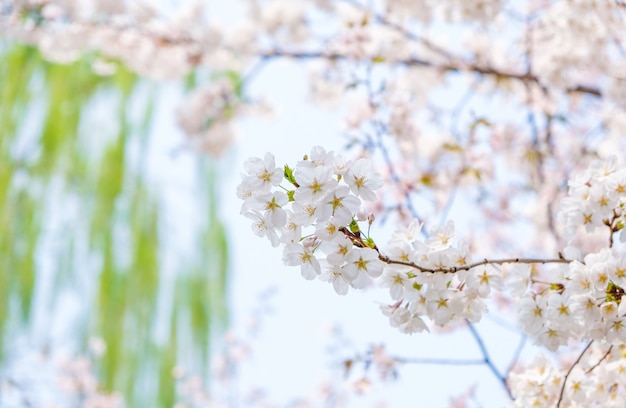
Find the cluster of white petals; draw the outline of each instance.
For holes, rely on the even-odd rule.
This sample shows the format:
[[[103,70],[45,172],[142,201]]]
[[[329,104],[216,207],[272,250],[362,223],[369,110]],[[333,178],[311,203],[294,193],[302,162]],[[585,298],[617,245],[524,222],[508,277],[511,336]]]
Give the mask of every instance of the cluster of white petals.
[[[419,234],[420,226],[415,219],[408,228],[401,228],[395,232],[386,249],[390,259],[380,281],[381,286],[389,288],[391,297],[397,303],[382,307],[384,313],[389,316],[390,324],[405,333],[419,332],[428,328],[422,318],[427,317],[436,325],[440,326],[463,319],[473,322],[479,321],[487,308],[485,300],[493,290],[502,288],[502,281],[495,267],[483,265],[471,268],[469,264],[471,255],[467,244],[460,240],[454,240],[454,224],[449,221],[445,226],[433,229],[426,240]]]
[[[178,123],[181,128],[189,137],[190,144],[197,150],[211,153],[218,156],[234,141],[234,134],[229,120],[243,107],[235,90],[234,80],[225,77],[216,80],[207,85],[193,90],[177,111]]]
[[[493,290],[501,288],[501,277],[492,265],[469,266],[469,246],[456,239],[452,222],[432,230],[426,239],[422,236],[421,225],[416,219],[406,228],[397,229],[383,253],[358,224],[373,221],[361,208],[361,199],[370,201],[377,199],[374,191],[382,185],[382,176],[373,171],[369,160],[363,158],[350,162],[317,146],[308,157],[298,163],[294,170],[287,166],[283,169],[276,167],[273,155],[267,153],[264,159],[252,158],[245,161],[242,182],[238,187],[238,195],[243,201],[241,213],[253,220],[252,228],[257,235],[268,238],[273,246],[283,245],[283,260],[286,265],[299,266],[303,277],[331,282],[336,292],[343,295],[352,287],[358,289],[368,286],[373,279],[377,279],[378,284],[389,289],[394,304],[382,308],[393,326],[406,333],[420,332],[428,329],[423,317],[440,326],[459,319],[478,321],[486,310],[485,300]]]
[[[515,399],[510,407],[551,407],[558,406],[576,408],[598,407],[611,408],[623,407],[626,399],[626,356],[624,346],[612,347],[606,345],[598,345],[594,343],[583,355],[581,359],[572,366],[572,361],[564,362],[558,367],[544,355],[538,355],[532,362],[511,372],[508,381]]]
[[[587,232],[592,232],[597,228],[606,225],[616,230],[621,230],[625,224],[623,207],[626,202],[626,169],[618,169],[617,158],[613,156],[607,161],[594,161],[587,170],[573,177],[569,182],[569,196],[563,200],[561,216],[564,231],[567,236],[573,236],[579,226],[584,226]]]
[[[358,221],[366,221],[366,215],[361,213],[361,199],[373,201],[376,197],[374,191],[381,186],[383,178],[372,170],[371,162],[364,158],[349,162],[331,152],[327,153],[322,147],[315,147],[308,157],[298,163],[293,171],[287,166],[283,169],[276,167],[273,155],[268,152],[264,158],[250,158],[244,165],[246,173],[242,175],[243,181],[238,187],[238,196],[243,200],[242,213],[253,220],[253,229],[257,235],[267,237],[274,246],[283,245],[283,260],[287,265],[300,266],[302,276],[307,279],[318,278],[332,282],[336,291],[341,294],[347,293],[349,287],[362,288],[368,285],[371,279],[379,277],[382,272],[382,264],[376,251],[365,244],[358,232]],[[354,243],[364,243],[360,247]]]
[[[584,228],[584,234],[591,233],[599,228],[607,231],[606,247],[581,256],[581,250],[570,245],[564,252],[572,261],[553,266],[542,274],[535,265],[517,265],[509,280],[513,295],[519,298],[518,306],[521,328],[540,344],[553,351],[573,340],[594,340],[617,344],[626,343],[626,302],[622,301],[626,286],[626,253],[618,246],[613,246],[613,235],[621,232],[624,226],[623,208],[626,197],[626,169],[618,169],[615,157],[602,161],[594,161],[586,170],[572,178],[569,183],[569,194],[562,202],[562,210],[559,218],[567,236],[573,238],[579,230]]]

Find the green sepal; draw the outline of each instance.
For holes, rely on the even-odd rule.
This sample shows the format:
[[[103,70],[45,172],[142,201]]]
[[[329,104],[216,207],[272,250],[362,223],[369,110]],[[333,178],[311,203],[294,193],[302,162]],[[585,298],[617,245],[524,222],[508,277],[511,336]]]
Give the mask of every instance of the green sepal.
[[[284,178],[290,182],[291,184],[296,185],[297,183],[295,178],[293,174],[293,170],[287,165],[284,165]]]
[[[353,219],[350,224],[349,227],[350,231],[356,234],[360,233],[360,229],[357,221]]]

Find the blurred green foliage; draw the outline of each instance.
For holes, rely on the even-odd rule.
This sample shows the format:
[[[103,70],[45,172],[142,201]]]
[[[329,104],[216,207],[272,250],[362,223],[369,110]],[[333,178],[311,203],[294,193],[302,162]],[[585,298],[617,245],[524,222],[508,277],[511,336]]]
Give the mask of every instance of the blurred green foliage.
[[[89,336],[102,337],[107,347],[98,368],[103,387],[123,393],[130,407],[172,406],[177,395],[172,370],[177,363],[206,374],[210,338],[225,324],[228,247],[225,230],[218,217],[214,169],[205,157],[198,165],[199,173],[195,206],[201,210],[193,215],[194,243],[185,256],[170,255],[174,261],[166,264],[168,231],[159,186],[150,184],[145,162],[156,100],[156,85],[129,72],[120,66],[113,76],[105,77],[94,74],[91,68],[92,55],[70,65],[59,65],[46,62],[34,47],[0,42],[0,354],[0,363],[10,353],[18,335],[25,335],[37,348],[52,340],[34,333],[48,333],[62,311],[63,297],[70,294],[80,299],[80,309],[67,316],[80,316],[69,323],[76,344],[85,351]],[[45,274],[51,274],[53,283],[46,285]]]

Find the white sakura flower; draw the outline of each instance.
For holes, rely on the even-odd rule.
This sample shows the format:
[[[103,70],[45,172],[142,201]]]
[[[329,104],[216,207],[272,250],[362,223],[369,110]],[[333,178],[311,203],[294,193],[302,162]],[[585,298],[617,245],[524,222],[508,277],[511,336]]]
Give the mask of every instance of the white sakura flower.
[[[311,249],[296,243],[290,243],[285,246],[283,254],[283,261],[286,265],[293,266],[301,266],[301,273],[304,278],[310,281],[320,274],[321,270],[319,262],[313,253]]]
[[[350,194],[350,189],[346,186],[339,186],[322,199],[320,207],[320,218],[325,219],[329,218],[332,214],[338,223],[345,225],[350,223],[355,215],[359,210],[361,202],[356,196]]]
[[[320,245],[320,250],[327,254],[327,262],[332,265],[339,266],[343,265],[346,261],[348,255],[352,249],[353,245],[351,241],[343,235],[337,237],[331,241],[323,241],[321,247]]]
[[[546,312],[546,303],[544,298],[538,295],[534,300],[532,297],[524,297],[518,304],[519,307],[518,312],[520,323],[523,330],[528,334],[533,335],[540,332],[544,325]]]
[[[401,332],[407,334],[411,334],[425,331],[429,331],[428,327],[421,317],[416,316],[412,316],[405,324],[400,327]]]
[[[282,230],[282,233],[280,238],[281,242],[285,244],[290,243],[295,243],[299,242],[302,236],[302,227],[292,219],[295,217],[293,212],[289,210],[286,210],[287,216],[287,220]]]
[[[277,228],[281,228],[285,225],[287,217],[285,210],[282,207],[288,203],[288,197],[283,191],[275,191],[272,193],[257,194],[254,199],[247,203],[252,210],[263,211],[268,214],[273,226]]]
[[[346,160],[343,156],[340,155],[334,156],[333,152],[328,153],[333,157],[332,164],[333,172],[338,175],[343,176],[350,167],[352,163],[350,160]]]
[[[571,332],[576,325],[575,323],[573,314],[570,307],[571,303],[568,294],[561,294],[555,291],[550,291],[547,295],[546,322],[548,320],[553,327],[565,332]]]
[[[342,270],[340,266],[334,265],[329,265],[322,273],[319,279],[329,282],[331,282],[336,293],[343,296],[347,294],[349,290],[349,281],[345,277]]]
[[[332,167],[334,164],[334,156],[332,152],[327,152],[323,147],[319,146],[314,146],[311,151],[310,155],[308,155],[307,160],[298,161],[297,166],[300,168],[312,168],[321,166],[326,167]]]
[[[435,227],[431,232],[430,237],[426,239],[426,243],[430,249],[437,251],[444,250],[450,247],[455,236],[454,224],[450,219],[444,226],[440,227]]]
[[[478,293],[481,297],[486,298],[489,294],[492,288],[497,290],[501,290],[503,286],[501,277],[494,268],[490,268],[484,267],[481,273],[473,269],[474,273],[467,276],[473,277],[467,280],[475,280],[477,288]]]
[[[244,168],[248,175],[246,176],[242,176],[245,182],[254,188],[259,192],[268,192],[271,188],[279,185],[283,178],[283,170],[275,166],[275,161],[274,156],[270,153],[267,152],[263,160],[256,157],[250,158],[244,162]]]
[[[319,208],[317,204],[305,203],[301,203],[296,201],[292,203],[292,207],[293,213],[292,221],[301,226],[304,227],[311,225],[317,220],[319,213]]]
[[[464,309],[462,314],[464,318],[468,319],[471,323],[478,323],[482,317],[487,311],[487,306],[484,300],[475,296],[474,298],[466,298],[465,303]]]
[[[618,317],[618,305],[615,301],[612,301],[608,302],[604,302],[600,305],[600,309],[602,317],[605,321],[607,321]]]
[[[273,247],[277,247],[280,242],[277,232],[270,219],[269,220],[270,215],[269,213],[261,214],[256,211],[249,211],[243,215],[253,220],[252,229],[255,233],[257,235],[261,237],[267,236],[271,243]]]
[[[616,317],[608,321],[606,325],[606,338],[607,342],[611,343],[617,341],[616,343],[621,343],[623,344],[626,340],[626,319],[623,315],[619,317]]]
[[[315,233],[320,240],[325,241],[331,241],[336,238],[344,235],[340,232],[340,228],[346,224],[339,223],[335,218],[331,216],[327,221],[317,223]]]
[[[549,350],[553,352],[557,350],[559,346],[566,344],[568,337],[566,332],[562,330],[547,326],[541,329],[537,336],[537,343],[544,346]]]
[[[591,281],[594,287],[601,292],[605,291],[610,280],[608,265],[609,255],[610,257],[609,251],[604,250],[599,253],[593,255],[595,256],[590,256],[591,254],[585,257],[586,261],[589,259],[593,259],[594,262],[586,262],[587,265],[590,266],[590,275]]]
[[[398,228],[394,233],[390,241],[390,245],[395,245],[401,243],[409,245],[413,244],[419,237],[423,224],[418,221],[417,219],[413,219],[407,228],[403,228],[405,227]]]
[[[421,263],[426,265],[425,266],[440,270],[449,268],[449,267],[453,266],[453,261],[448,252],[446,251],[439,251],[427,253],[427,261]]]
[[[579,295],[592,294],[597,291],[590,275],[590,269],[581,263],[576,261],[569,264],[569,271],[568,275],[569,279],[567,286],[567,289],[575,294]]]
[[[373,171],[371,160],[364,158],[360,158],[352,164],[352,165],[346,173],[344,179],[354,194],[361,197],[365,200],[370,201],[376,201],[376,194],[372,191],[380,188],[383,184],[383,179],[381,175]]]
[[[407,308],[403,307],[397,307],[392,312],[389,317],[390,323],[392,327],[398,327],[407,323],[411,319],[411,314]]]
[[[601,314],[600,309],[598,306],[596,298],[590,294],[582,294],[580,295],[575,295],[570,297],[570,309],[573,315],[581,318],[584,326],[586,326],[595,322],[601,321]]]
[[[402,298],[406,287],[411,285],[411,283],[407,273],[411,271],[410,267],[399,265],[390,265],[384,269],[383,274],[379,282],[379,286],[390,289],[390,295],[393,300],[398,300]]]
[[[607,268],[611,282],[623,288],[626,287],[626,253],[619,251],[613,251],[612,256],[607,263]]]
[[[383,267],[382,263],[378,258],[378,252],[370,248],[355,248],[347,255],[346,260],[347,264],[344,268],[344,272],[351,280],[355,280],[361,275],[365,274],[372,278],[377,278],[381,275]]]
[[[506,284],[512,296],[522,296],[527,293],[530,287],[531,279],[531,272],[532,266],[525,264],[514,264],[510,269],[510,271],[506,278]]]
[[[460,314],[463,310],[463,303],[459,296],[455,296],[453,291],[447,290],[441,290],[439,291],[432,291],[428,293],[428,301],[426,307],[429,316],[437,326],[441,326],[451,321],[455,316]]]
[[[332,178],[332,174],[329,168],[324,166],[320,166],[316,167],[310,168],[297,167],[295,176],[298,182],[299,186],[296,190],[293,198],[298,202],[316,203],[332,191],[333,191],[337,184],[337,180]]]

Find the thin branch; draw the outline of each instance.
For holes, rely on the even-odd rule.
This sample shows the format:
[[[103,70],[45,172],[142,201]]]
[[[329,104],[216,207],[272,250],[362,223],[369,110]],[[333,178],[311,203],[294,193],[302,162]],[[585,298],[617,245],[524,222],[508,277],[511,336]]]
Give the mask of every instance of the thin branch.
[[[437,365],[455,365],[459,366],[472,365],[481,365],[485,364],[485,359],[456,359],[434,358],[412,358],[396,357],[392,357],[394,361],[403,364],[414,364]]]
[[[520,81],[524,83],[535,83],[545,89],[547,84],[542,84],[540,78],[528,72],[523,73],[504,71],[488,66],[481,65],[450,56],[447,52],[431,44],[389,21],[378,19],[379,23],[401,31],[410,39],[414,37],[416,41],[421,41],[439,54],[448,55],[449,63],[439,63],[414,57],[392,61],[393,64],[402,65],[428,67],[445,72],[458,72],[467,71],[490,76]],[[120,32],[127,30],[137,30],[147,37],[153,39],[155,46],[184,46],[190,48],[187,58],[190,65],[195,66],[201,65],[205,51],[200,43],[189,34],[185,33],[172,36],[166,34],[149,32],[143,29],[129,25],[115,28],[109,24],[108,29],[116,29]],[[319,51],[290,51],[274,48],[269,50],[254,52],[249,55],[264,59],[276,59],[280,58],[304,60],[311,59],[323,59],[332,61],[349,60],[348,56],[333,52]],[[598,97],[602,97],[602,93],[598,88],[582,85],[578,85],[566,89],[566,93],[580,93]],[[97,28],[108,23],[104,22],[93,23],[78,22],[84,29]],[[32,34],[36,38],[39,33],[33,30]],[[43,32],[41,28],[36,29]],[[5,17],[6,13],[0,16]]]
[[[435,273],[455,273],[461,271],[469,270],[479,266],[488,265],[499,265],[516,263],[521,264],[541,264],[558,263],[567,264],[573,261],[561,258],[557,259],[542,259],[520,258],[495,259],[491,260],[487,259],[466,265],[460,266],[456,266],[445,268],[430,268],[422,266],[412,262],[395,260],[379,253],[379,259],[383,262],[390,264],[395,264],[409,266],[422,272]]]
[[[372,12],[376,22],[385,27],[392,29],[401,34],[408,39],[420,43],[432,51],[446,58],[450,59],[454,57],[449,52],[434,44],[430,41],[397,24],[388,19],[383,15]],[[350,4],[363,11],[370,12],[366,7],[354,0],[343,0],[344,3]]]
[[[445,72],[461,72],[465,71],[479,74],[520,81],[524,83],[533,83],[545,87],[541,82],[539,77],[530,73],[520,73],[500,70],[489,66],[484,66],[477,64],[463,61],[452,63],[438,63],[415,57],[393,61],[396,65],[419,66],[426,67]],[[349,60],[350,58],[345,55],[332,52],[316,51],[290,51],[274,49],[275,50],[261,51],[258,56],[266,58],[289,58],[302,60],[313,59],[323,59],[334,61]],[[597,88],[581,85],[566,88],[565,93],[581,93],[602,98],[602,92]]]
[[[561,403],[563,399],[565,389],[567,380],[569,376],[575,367],[579,363],[583,356],[593,343],[593,339],[585,347],[574,363],[572,365],[567,372],[564,378],[563,383],[561,387],[558,400],[555,408],[559,408]]]
[[[506,370],[507,374],[508,375],[517,363],[520,357],[521,353],[526,345],[527,337],[524,333],[520,333],[520,339],[512,357],[512,358]]]
[[[400,185],[400,178],[398,175],[388,150],[385,145],[383,140],[382,133],[381,124],[375,121],[373,126],[376,130],[377,140],[377,146],[381,153],[390,173],[392,179],[404,195],[406,203],[406,206],[412,217],[416,219],[421,223],[424,221],[413,204],[409,189],[403,189]],[[426,228],[422,228],[421,233],[428,239],[428,233]]]
[[[501,374],[491,359],[488,352],[486,347],[482,338],[472,323],[468,320],[466,320],[467,325],[484,358],[484,362],[488,367],[494,375],[500,382],[505,390],[509,398],[513,401],[513,396],[509,387],[506,381],[506,377]]]
[[[601,364],[609,355],[613,348],[613,345],[611,345],[607,350],[606,352],[597,363],[592,366],[587,370],[586,369],[585,373],[588,374],[591,372]]]

